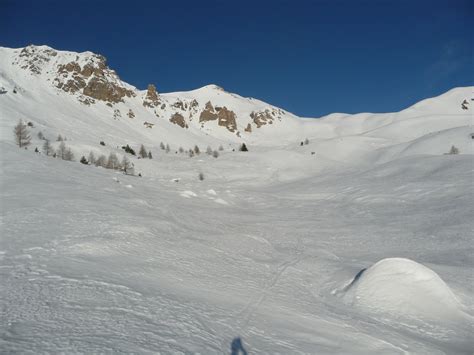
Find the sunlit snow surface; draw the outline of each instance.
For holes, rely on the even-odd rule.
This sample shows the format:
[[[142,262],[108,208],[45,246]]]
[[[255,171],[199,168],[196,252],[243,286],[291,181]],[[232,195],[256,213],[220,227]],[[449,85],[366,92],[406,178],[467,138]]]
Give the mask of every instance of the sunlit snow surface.
[[[1,352],[104,352],[229,353],[232,339],[240,335],[246,349],[254,353],[427,353],[469,353],[472,349],[471,339],[473,306],[472,239],[472,158],[468,156],[419,157],[399,160],[367,170],[337,171],[300,180],[296,183],[239,182],[220,177],[219,173],[233,158],[208,159],[207,178],[202,182],[195,176],[176,183],[167,178],[125,176],[103,169],[55,160],[2,143],[1,331]],[[348,304],[337,292],[351,281],[358,272],[385,257],[406,257],[424,264],[440,276],[459,301],[463,321],[457,322],[447,315],[425,320],[414,312],[411,317],[400,318],[390,313],[372,313],[365,308]],[[197,170],[200,163],[187,157],[186,169]],[[164,158],[153,162],[165,171],[170,165]],[[180,177],[180,171],[173,168],[172,174]]]
[[[242,138],[212,123],[202,129],[196,119],[188,130],[169,123],[167,117],[158,118],[142,105],[143,92],[111,108],[100,102],[90,107],[81,104],[73,96],[52,88],[47,70],[42,77],[33,77],[11,64],[19,51],[0,48],[0,84],[7,92],[0,95],[0,353],[178,353],[224,354],[241,345],[250,353],[352,354],[471,354],[473,350],[474,281],[473,214],[473,170],[472,109],[461,110],[461,101],[472,97],[472,88],[458,88],[397,113],[348,115],[334,114],[318,120],[300,119],[287,112],[281,121],[248,134],[242,132],[247,121],[237,122]],[[153,154],[153,160],[131,158],[142,178],[33,153],[43,142],[36,137],[39,130],[53,142],[60,133],[76,155],[117,153],[122,158],[121,145],[128,144],[137,149],[142,142]],[[208,86],[195,91],[163,95],[166,100],[197,98],[201,105],[209,100],[235,110],[238,117],[268,105]],[[26,151],[14,146],[12,130],[20,118],[34,122],[32,146]],[[217,159],[205,154],[192,158],[175,152],[180,145],[187,150],[197,144],[202,148],[224,146]],[[125,111],[132,107],[137,118],[113,120],[114,107]],[[232,152],[242,140],[248,143],[250,152]],[[60,52],[55,60],[62,62],[77,54]],[[453,144],[460,149],[461,155],[444,155]],[[159,148],[160,141],[172,145],[169,155]],[[143,121],[154,119],[154,129],[144,128]],[[309,145],[299,145],[307,137]]]

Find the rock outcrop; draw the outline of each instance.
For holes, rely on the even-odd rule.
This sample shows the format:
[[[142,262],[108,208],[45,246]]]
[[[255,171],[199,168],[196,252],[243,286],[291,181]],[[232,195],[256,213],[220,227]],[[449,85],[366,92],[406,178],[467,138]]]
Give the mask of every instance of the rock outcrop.
[[[171,122],[178,125],[183,128],[188,128],[188,126],[183,116],[184,115],[182,115],[178,113],[174,113],[170,119],[168,120]]]
[[[143,101],[143,106],[151,108],[159,107],[161,103],[159,97],[158,93],[154,84],[149,84],[147,88],[147,92]]]
[[[251,112],[250,116],[257,127],[258,128],[259,128],[264,125],[271,124],[273,124],[273,121],[275,117],[275,113],[273,111],[271,114],[270,110],[266,109],[266,110],[258,112]]]
[[[60,64],[57,68],[57,77],[54,79],[53,84],[64,91],[70,93],[75,93],[77,92],[94,99],[114,104],[114,103],[123,102],[125,97],[134,97],[135,93],[131,90],[121,85],[118,77],[114,71],[107,67],[105,57],[98,55],[93,55],[90,59],[88,63],[82,66],[76,61],[72,61],[66,64]]]
[[[216,120],[218,117],[218,116],[211,102],[209,101],[208,101],[205,106],[205,108],[201,113],[199,119],[199,123],[204,122]]]
[[[221,126],[225,127],[231,132],[235,132],[236,128],[237,128],[236,121],[236,116],[234,112],[230,110],[228,110],[225,106],[219,110],[218,115],[218,125]]]

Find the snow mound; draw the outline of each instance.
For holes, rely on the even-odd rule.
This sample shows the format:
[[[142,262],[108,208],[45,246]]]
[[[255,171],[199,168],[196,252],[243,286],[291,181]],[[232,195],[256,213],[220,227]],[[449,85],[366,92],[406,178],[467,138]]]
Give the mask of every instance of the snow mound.
[[[411,318],[433,319],[450,318],[461,316],[460,304],[451,290],[441,278],[432,270],[412,260],[401,258],[388,258],[380,261],[369,268],[361,271],[345,289],[343,298],[345,302],[356,307],[372,311],[400,316],[407,316]]]

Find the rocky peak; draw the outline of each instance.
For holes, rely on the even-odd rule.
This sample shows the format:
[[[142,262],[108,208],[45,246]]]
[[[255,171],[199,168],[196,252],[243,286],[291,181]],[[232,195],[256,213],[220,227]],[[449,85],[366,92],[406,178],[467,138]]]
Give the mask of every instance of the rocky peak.
[[[50,62],[51,58],[57,56],[58,52],[51,48],[46,46],[39,46],[29,45],[21,50],[14,64],[18,65],[23,69],[28,70],[32,73],[38,75],[42,73],[42,70],[46,64]]]
[[[157,107],[160,105],[160,101],[158,93],[154,84],[149,84],[147,88],[147,91],[145,97],[143,101],[143,106],[153,108]]]

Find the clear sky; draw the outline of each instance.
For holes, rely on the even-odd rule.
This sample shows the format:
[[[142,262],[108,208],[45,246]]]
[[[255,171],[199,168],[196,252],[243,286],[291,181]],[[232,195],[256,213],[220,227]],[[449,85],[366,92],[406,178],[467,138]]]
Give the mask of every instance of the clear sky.
[[[377,112],[398,111],[424,98],[438,95],[454,87],[473,85],[474,1],[470,0],[271,0],[226,0],[108,1],[94,0],[58,1],[38,0],[32,1],[0,0],[0,46],[20,47],[30,44],[45,44],[57,49],[76,51],[88,50],[105,55],[110,65],[126,81],[142,89],[149,83],[154,83],[160,92],[188,90],[212,83],[232,92],[261,99],[302,116],[316,117],[333,112]]]

